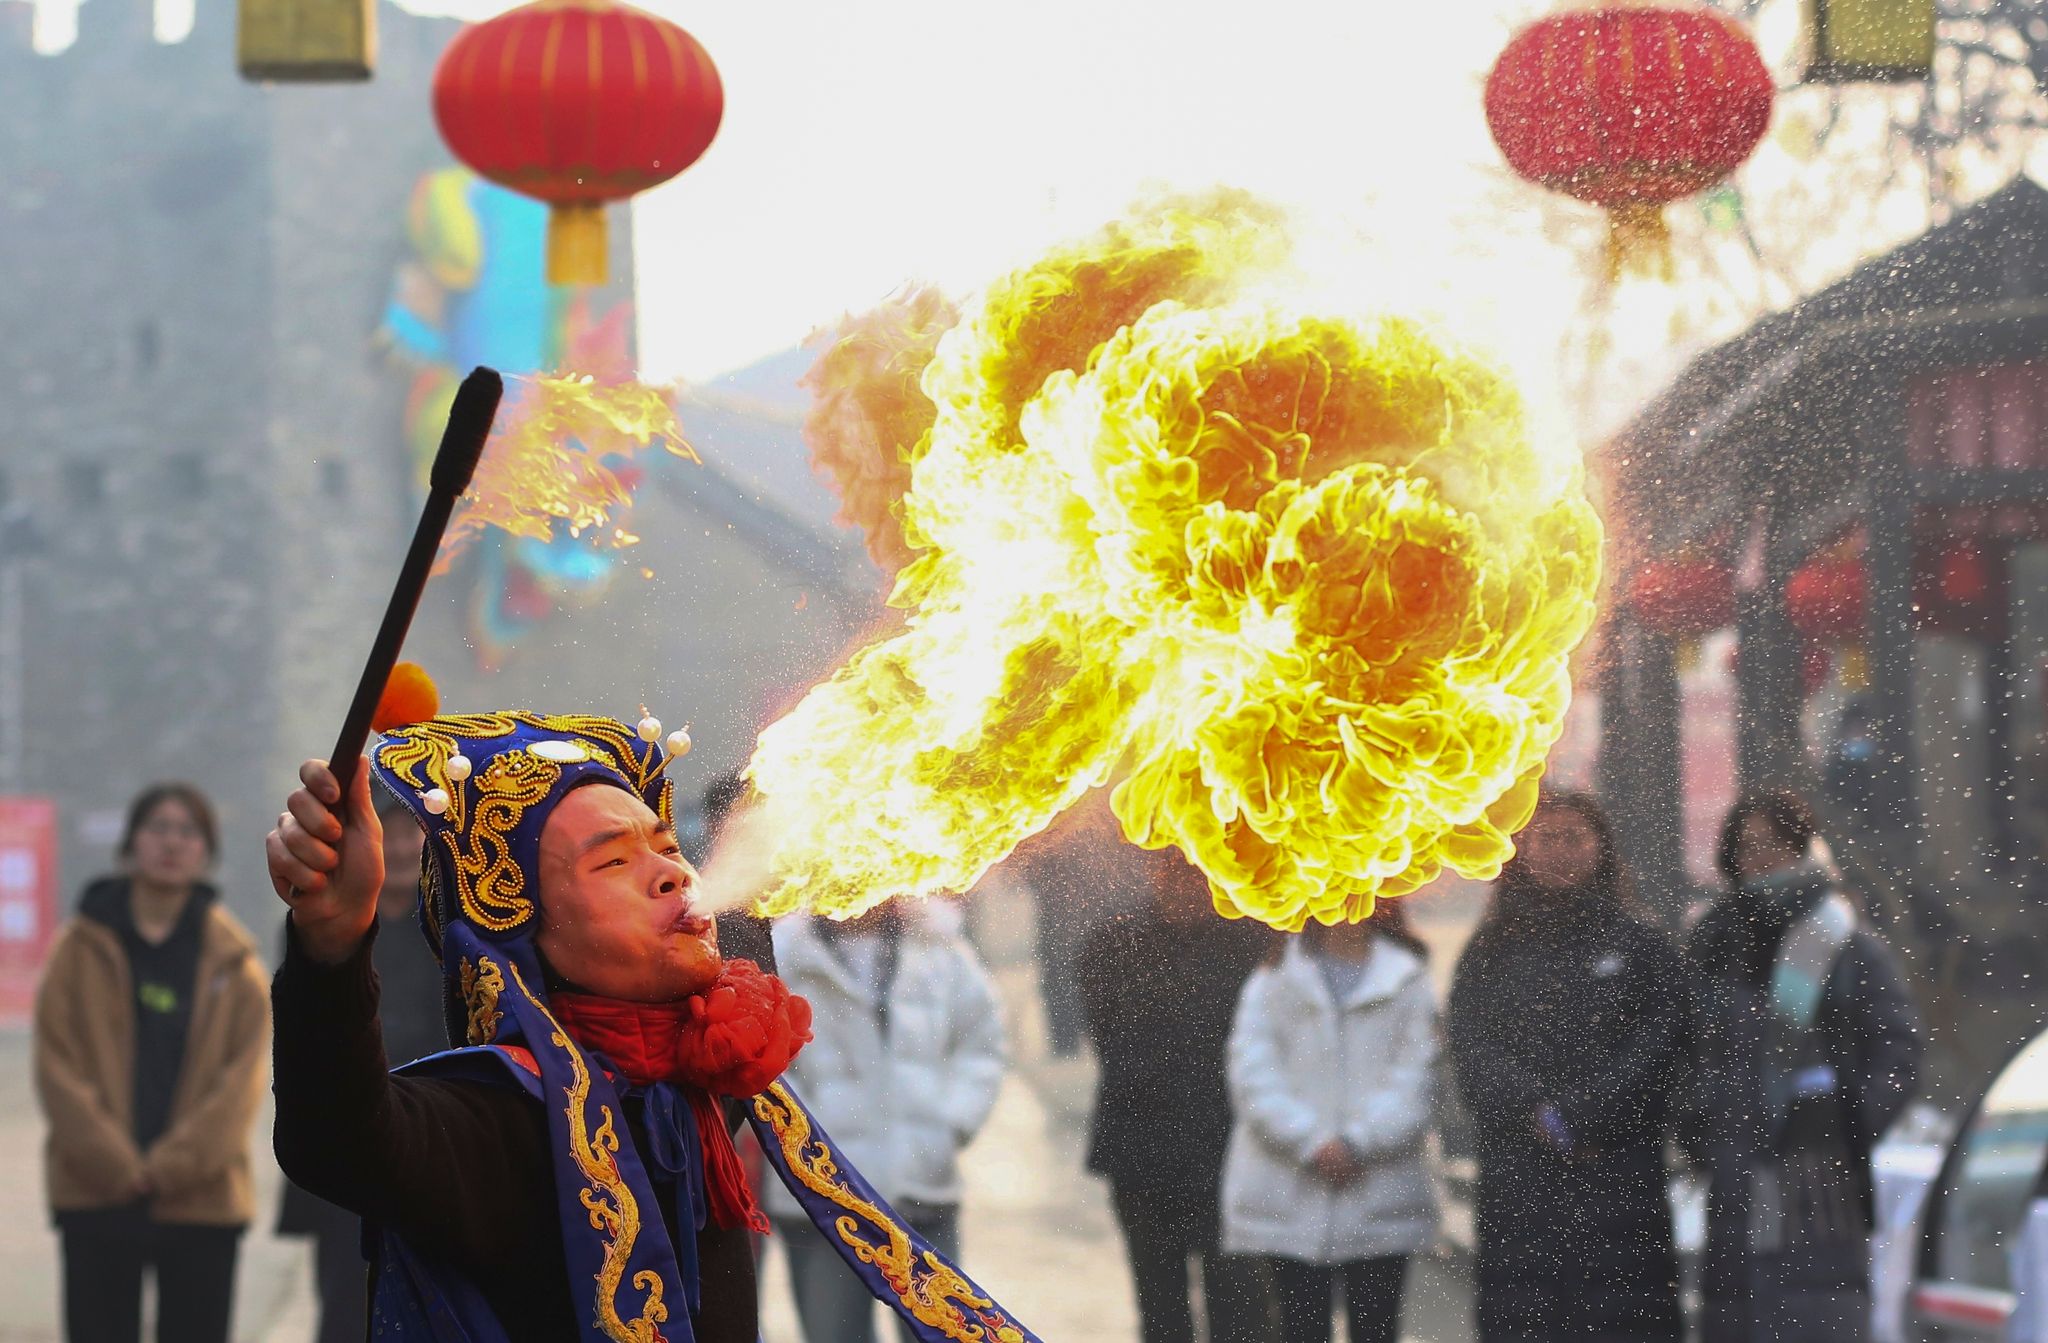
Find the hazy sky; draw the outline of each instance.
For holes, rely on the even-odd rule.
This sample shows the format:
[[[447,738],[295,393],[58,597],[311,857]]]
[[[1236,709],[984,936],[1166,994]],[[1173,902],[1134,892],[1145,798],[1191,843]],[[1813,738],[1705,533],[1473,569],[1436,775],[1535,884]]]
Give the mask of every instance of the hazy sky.
[[[1513,192],[1484,127],[1480,84],[1513,27],[1547,8],[1542,0],[1436,0],[1432,3],[1050,0],[994,5],[971,0],[757,1],[646,3],[694,32],[719,65],[728,98],[722,131],[705,158],[675,181],[640,197],[637,232],[644,374],[701,380],[789,346],[845,311],[866,308],[909,280],[928,280],[965,294],[1054,241],[1094,229],[1147,190],[1239,186],[1294,208],[1323,246],[1311,261],[1316,297],[1371,308],[1431,308],[1480,341],[1544,363],[1570,315],[1572,259],[1537,234],[1533,216],[1496,207]],[[419,0],[410,7],[478,19],[511,7],[496,0]],[[44,0],[41,41],[62,42],[71,30],[75,0]],[[159,0],[160,29],[169,37],[188,27],[191,0]]]
[[[1514,22],[1537,8],[1527,0],[1460,0],[1408,5],[1269,0],[1261,5],[1052,0],[997,5],[949,0],[681,4],[660,0],[653,7],[692,30],[720,67],[728,98],[722,132],[704,159],[674,182],[644,196],[637,215],[644,367],[649,376],[703,378],[788,346],[843,311],[869,306],[909,279],[930,279],[957,293],[981,284],[1053,240],[1094,228],[1150,187],[1243,186],[1302,209],[1331,237],[1365,234],[1379,244],[1331,262],[1329,279],[1376,303],[1380,289],[1452,292],[1451,305],[1491,302],[1522,341],[1553,320],[1563,263],[1547,263],[1527,221],[1504,221],[1476,258],[1448,255],[1449,235],[1471,236],[1480,201],[1500,180],[1480,106],[1480,81]]]

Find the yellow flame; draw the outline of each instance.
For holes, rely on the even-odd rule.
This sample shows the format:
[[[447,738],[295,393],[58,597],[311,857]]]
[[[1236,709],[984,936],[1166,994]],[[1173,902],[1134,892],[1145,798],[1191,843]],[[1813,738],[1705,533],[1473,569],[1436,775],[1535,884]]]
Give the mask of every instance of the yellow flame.
[[[437,559],[439,572],[487,526],[542,541],[551,540],[558,521],[579,537],[590,533],[595,544],[622,549],[640,538],[610,522],[615,513],[631,505],[631,489],[607,459],[628,458],[653,444],[692,461],[700,460],[682,436],[667,392],[629,380],[603,380],[584,374],[553,374],[514,379],[509,404],[486,446],[470,488],[452,518]]]
[[[836,520],[862,529],[871,559],[892,575],[911,558],[897,508],[909,486],[911,459],[920,452],[937,410],[920,386],[920,375],[932,358],[939,337],[958,321],[958,310],[933,288],[917,286],[868,313],[846,319],[832,335],[826,349],[801,382],[814,396],[803,430],[816,469],[830,477],[843,504]]]
[[[966,890],[1018,844],[1105,783],[1125,835],[1143,847],[1177,846],[1208,875],[1218,911],[1286,928],[1367,916],[1376,898],[1409,893],[1446,869],[1489,878],[1511,853],[1569,699],[1568,657],[1593,618],[1601,533],[1574,462],[1531,441],[1514,388],[1492,367],[1443,347],[1412,322],[1315,316],[1248,299],[1245,287],[1279,252],[1273,218],[1241,196],[1220,196],[1197,206],[1156,209],[1004,278],[939,343],[921,381],[934,418],[915,446],[900,516],[916,557],[899,575],[893,601],[909,610],[903,632],[867,647],[763,734],[749,769],[772,844],[761,909],[851,915],[890,897]]]

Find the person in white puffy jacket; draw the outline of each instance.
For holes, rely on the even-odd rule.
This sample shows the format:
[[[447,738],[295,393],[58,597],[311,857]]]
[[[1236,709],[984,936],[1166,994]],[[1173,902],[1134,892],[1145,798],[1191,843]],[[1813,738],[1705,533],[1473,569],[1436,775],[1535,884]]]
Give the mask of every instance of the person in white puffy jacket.
[[[1268,1258],[1287,1343],[1329,1343],[1335,1289],[1344,1288],[1351,1343],[1395,1343],[1408,1258],[1433,1245],[1440,1212],[1426,1154],[1438,1057],[1438,1008],[1420,951],[1399,922],[1398,906],[1387,905],[1366,924],[1311,928],[1291,939],[1277,962],[1257,970],[1244,988],[1230,1043],[1229,1074],[1236,1120],[1223,1177],[1222,1233],[1225,1252]]]
[[[959,1210],[963,1189],[956,1157],[985,1123],[1007,1067],[1000,1007],[989,975],[950,919],[917,905],[901,909],[892,903],[844,924],[799,915],[775,923],[773,938],[778,975],[812,1005],[814,1037],[786,1074],[838,1147],[904,1219],[950,1259],[959,1259]],[[831,1247],[813,1232],[792,1197],[772,1181],[765,1201],[787,1255],[804,1343],[866,1343],[873,1338],[874,1300]]]

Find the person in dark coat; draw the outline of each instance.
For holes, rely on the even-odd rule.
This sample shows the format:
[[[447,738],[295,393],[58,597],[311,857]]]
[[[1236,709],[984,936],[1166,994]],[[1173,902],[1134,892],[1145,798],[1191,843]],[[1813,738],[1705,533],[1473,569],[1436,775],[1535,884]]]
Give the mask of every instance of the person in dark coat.
[[[1695,1062],[1680,1134],[1688,1153],[1709,1179],[1708,1238],[1703,1273],[1704,1343],[1836,1343],[1870,1338],[1869,1235],[1873,1219],[1870,1149],[1915,1091],[1921,1044],[1916,1017],[1894,957],[1838,890],[1818,848],[1812,810],[1789,793],[1758,793],[1740,798],[1723,826],[1717,861],[1731,889],[1705,914],[1689,941]]]
[[[1267,931],[1247,921],[1224,921],[1215,915],[1205,878],[1174,851],[1146,853],[1132,849],[1128,855],[1147,872],[1151,901],[1098,924],[1083,944],[1075,966],[1085,1028],[1101,1065],[1087,1158],[1089,1169],[1107,1178],[1134,1277],[1143,1343],[1193,1343],[1195,1333],[1190,1302],[1190,1260],[1199,1262],[1211,1343],[1264,1343],[1273,1329],[1269,1290],[1257,1261],[1223,1256],[1219,1247],[1219,1184],[1232,1121],[1226,1074],[1227,1042],[1242,986],[1272,945]]]
[[[1671,1092],[1681,1076],[1684,1041],[1681,961],[1664,936],[1627,915],[1625,880],[1608,819],[1593,799],[1573,792],[1545,795],[1495,888],[1493,902],[1459,961],[1449,1007],[1449,1044],[1457,1083],[1476,1128],[1478,1163],[1476,1203],[1478,1336],[1482,1343],[1529,1343],[1562,1339],[1639,1343],[1683,1337],[1663,1143]]]
[[[394,1067],[449,1048],[443,1014],[441,968],[423,939],[405,925],[414,917],[425,837],[396,796],[379,790],[376,808],[385,828],[385,873],[376,911],[381,933],[373,947],[374,972],[380,987],[379,1016],[387,1061]],[[285,1181],[276,1228],[280,1236],[309,1236],[313,1242],[315,1287],[321,1307],[315,1343],[354,1343],[362,1338],[369,1307],[369,1273],[362,1247],[362,1222],[358,1216]]]

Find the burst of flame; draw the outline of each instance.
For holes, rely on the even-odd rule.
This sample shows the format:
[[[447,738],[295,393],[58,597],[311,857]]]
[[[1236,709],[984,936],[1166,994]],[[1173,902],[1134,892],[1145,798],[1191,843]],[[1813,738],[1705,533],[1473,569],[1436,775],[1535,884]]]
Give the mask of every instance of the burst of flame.
[[[910,465],[932,427],[937,410],[920,386],[920,375],[932,359],[939,337],[958,322],[958,310],[933,288],[916,287],[859,317],[850,317],[831,335],[827,348],[801,382],[814,396],[802,430],[816,469],[830,477],[843,504],[836,520],[862,529],[870,557],[892,575],[912,558],[896,508],[910,482]]]
[[[868,646],[762,735],[749,769],[771,845],[759,908],[850,915],[890,897],[959,891],[1093,789],[1108,784],[1123,832],[1140,846],[1177,846],[1208,875],[1218,911],[1283,927],[1365,917],[1376,898],[1408,893],[1446,869],[1488,878],[1510,854],[1570,695],[1567,659],[1594,616],[1600,534],[1574,459],[1532,441],[1514,388],[1494,369],[1442,346],[1411,322],[1314,316],[1249,299],[1244,285],[1276,252],[1273,218],[1240,196],[1149,212],[1002,279],[939,342],[921,380],[932,424],[902,450],[912,472],[900,513],[911,552],[891,600],[909,610],[903,632]]]
[[[550,374],[514,379],[507,407],[484,450],[469,490],[451,520],[436,563],[441,570],[487,526],[543,541],[551,540],[558,521],[579,537],[590,533],[595,543],[617,549],[637,543],[638,537],[612,524],[612,516],[631,504],[632,486],[614,463],[657,444],[671,453],[696,462],[696,454],[682,437],[668,393],[629,379],[600,379],[584,374]]]

